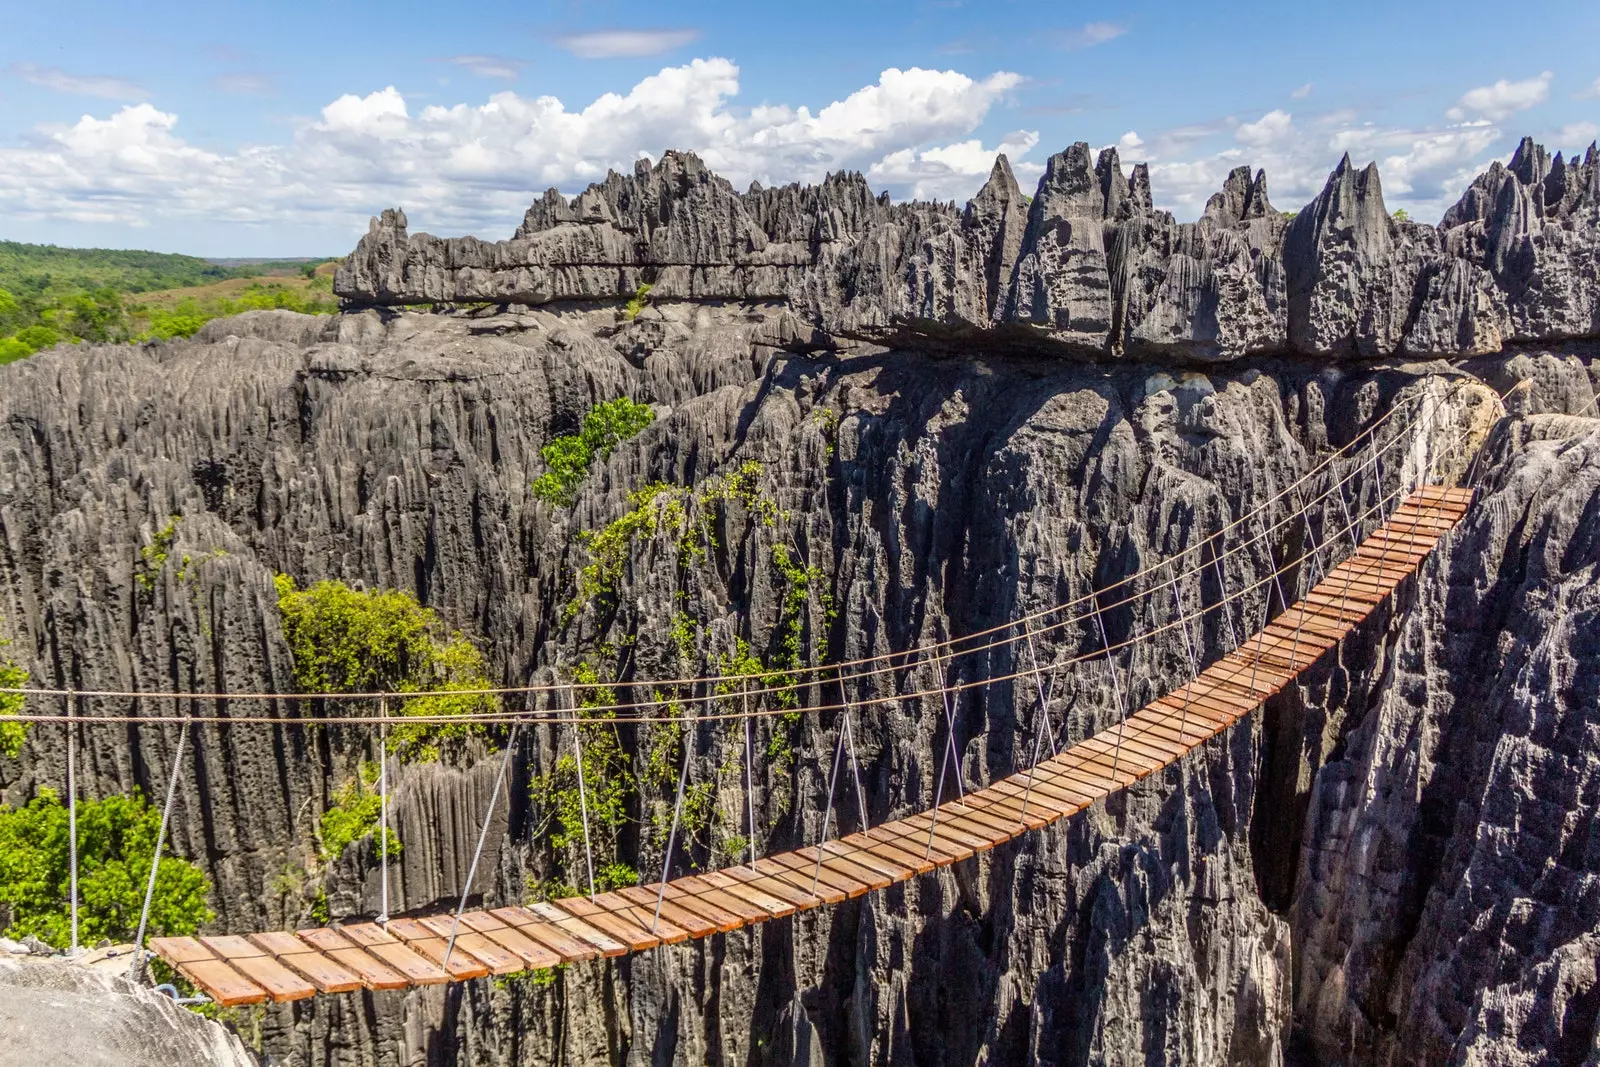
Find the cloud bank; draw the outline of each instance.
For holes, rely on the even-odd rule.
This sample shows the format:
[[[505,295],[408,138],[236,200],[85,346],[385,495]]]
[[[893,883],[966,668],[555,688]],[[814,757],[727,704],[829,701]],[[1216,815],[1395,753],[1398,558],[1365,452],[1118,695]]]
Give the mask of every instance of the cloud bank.
[[[417,110],[393,86],[365,95],[343,95],[300,124],[287,143],[220,152],[194,146],[181,136],[179,115],[142,103],[63,127],[42,129],[36,143],[0,150],[0,214],[99,224],[141,225],[156,217],[218,219],[265,223],[286,218],[353,231],[382,206],[401,203],[418,222],[440,230],[497,234],[513,227],[532,197],[551,185],[572,192],[645,154],[655,157],[668,148],[692,149],[734,183],[816,181],[832,170],[855,169],[876,174],[900,196],[966,198],[981,184],[1000,146],[988,147],[970,137],[1021,79],[1003,71],[978,80],[954,71],[887,69],[876,82],[813,112],[805,106],[766,105],[736,110],[740,69],[727,59],[711,58],[663,69],[622,94],[606,93],[578,111],[556,98],[497,91],[483,105],[427,106]],[[1010,134],[1004,147],[1021,155],[1033,147],[1037,133]]]

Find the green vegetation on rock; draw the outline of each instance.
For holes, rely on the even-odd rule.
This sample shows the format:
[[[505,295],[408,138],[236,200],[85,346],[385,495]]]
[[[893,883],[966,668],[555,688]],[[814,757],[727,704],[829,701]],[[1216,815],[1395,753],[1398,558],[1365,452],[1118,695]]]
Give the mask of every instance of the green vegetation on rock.
[[[373,788],[378,778],[377,763],[363,764],[359,774],[334,792],[332,805],[320,818],[317,832],[320,856],[325,863],[338,860],[349,847],[379,830],[382,796]],[[393,828],[385,828],[388,860],[393,863],[401,854],[402,846]]]
[[[15,719],[24,709],[26,697],[20,693],[0,692],[0,754],[7,758],[14,758],[18,756],[26,739],[30,724]],[[8,657],[0,658],[0,689],[17,689],[25,686],[30,677],[27,670],[18,666]],[[10,640],[0,638],[0,650],[9,645]]]
[[[160,823],[160,811],[136,793],[131,796],[111,796],[101,800],[80,800],[77,807],[80,901],[80,942],[92,944],[103,938],[125,942],[135,935]],[[0,910],[6,914],[5,936],[16,938],[32,935],[60,948],[70,944],[69,813],[56,793],[46,788],[24,807],[0,806]],[[198,867],[185,860],[165,855],[160,864],[150,918],[150,932],[165,936],[193,934],[214,916],[206,903],[211,884]]]
[[[461,716],[494,712],[499,703],[493,695],[471,692],[492,687],[484,654],[461,632],[450,630],[433,609],[422,606],[411,592],[390,590],[356,590],[339,581],[323,580],[302,591],[289,575],[277,575],[276,586],[285,635],[293,656],[296,683],[304,693],[393,691],[415,693],[390,710],[404,716]],[[423,761],[439,759],[441,744],[485,732],[475,723],[396,723],[389,733],[389,750],[404,760]]]
[[[569,506],[573,501],[576,489],[587,476],[590,468],[596,461],[604,461],[621,442],[637,435],[654,421],[655,413],[649,405],[621,397],[595,406],[586,414],[579,434],[556,437],[541,448],[541,456],[548,469],[533,483],[532,490],[536,497],[558,506]]]

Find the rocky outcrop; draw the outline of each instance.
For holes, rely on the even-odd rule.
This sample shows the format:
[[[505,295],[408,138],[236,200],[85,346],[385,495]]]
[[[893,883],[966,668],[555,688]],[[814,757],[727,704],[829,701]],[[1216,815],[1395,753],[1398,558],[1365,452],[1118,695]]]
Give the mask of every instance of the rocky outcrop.
[[[1505,351],[1462,366],[1382,369],[1266,359],[1206,370],[1003,359],[987,348],[932,361],[925,350],[840,352],[790,301],[658,300],[627,319],[610,306],[241,315],[169,344],[61,349],[4,368],[0,399],[0,612],[15,655],[42,683],[82,688],[288,691],[293,677],[270,582],[274,572],[411,590],[481,642],[498,681],[538,681],[581,660],[625,681],[704,671],[738,637],[771,656],[792,590],[773,547],[816,569],[836,614],[812,600],[795,638],[807,659],[847,660],[989,627],[1104,584],[1177,550],[1265,499],[1399,397],[1473,374],[1499,391],[1527,377],[1512,410],[1527,417],[1477,466],[1486,489],[1473,526],[1398,602],[1278,705],[1106,805],[970,863],[825,912],[534,981],[328,998],[265,1010],[260,1035],[273,1062],[472,1063],[1125,1062],[1416,1062],[1509,1056],[1519,1040],[1593,1041],[1589,889],[1600,863],[1582,843],[1592,714],[1593,460],[1539,418],[1591,404],[1590,351]],[[1271,248],[1286,238],[1261,176],[1237,172],[1196,224],[1172,224],[1150,209],[1146,178],[1082,152],[1060,162],[1055,207],[1072,225],[1054,232],[1024,216],[1005,167],[963,216],[927,205],[894,213],[852,178],[823,189],[754,190],[737,199],[769,241],[833,256],[814,293],[844,294],[910,239],[986,281],[972,308],[1006,306],[986,280],[1034,253],[1041,286],[1081,287],[1103,262],[1111,336],[1151,330],[1171,295],[1220,308],[1222,292],[1255,292],[1252,316],[1219,311],[1213,339],[1291,318],[1291,271]],[[171,841],[212,875],[219,932],[309,922],[311,900],[294,882],[332,793],[373,750],[366,731],[239,725],[196,729],[181,775]],[[458,899],[502,754],[475,747],[397,772],[395,911],[445,908]],[[655,481],[694,488],[753,461],[770,525],[736,502],[716,505],[711,537],[688,549],[666,528],[630,545],[611,614],[565,615],[590,532],[630,510],[629,492]],[[523,899],[531,881],[568,875],[531,786],[572,742],[543,728],[519,742],[473,895],[494,903]],[[861,711],[855,727],[873,822],[929,803],[945,746],[945,710],[934,700],[901,699]],[[760,725],[762,760],[757,815],[764,849],[812,841],[821,830],[837,721],[808,714],[786,736]],[[593,402],[625,395],[657,404],[659,421],[594,471],[568,509],[532,497],[541,444],[573,428]],[[962,775],[971,784],[1011,771],[1030,753],[1033,687],[1000,683],[968,689],[954,709]],[[85,728],[79,778],[87,793],[159,791],[174,769],[175,727]],[[697,734],[691,772],[725,822],[690,846],[689,863],[713,863],[742,824],[741,736],[710,724]],[[1050,714],[1073,741],[1120,715],[1102,664],[1052,672]],[[530,218],[530,235],[576,226],[670,228],[675,192],[633,211],[654,169],[600,201],[631,206],[599,224],[565,220],[555,199]],[[60,731],[41,728],[0,772],[5,801],[64,779]],[[1184,642],[1171,632],[1117,668],[1141,703],[1187,674]],[[357,848],[324,877],[334,915],[371,915],[378,903],[374,856]],[[1342,235],[1377,190],[1352,175],[1306,238],[1341,255],[1366,245]],[[662,860],[649,829],[670,801],[671,783],[632,801],[623,858],[648,869]],[[1342,524],[1332,501],[1273,546],[1279,559]],[[1054,632],[1037,642],[1045,666],[1095,647],[1099,634]],[[1219,652],[1262,602],[1193,634],[1204,656]],[[1167,622],[1166,603],[1143,615],[1107,613],[1111,641]],[[948,676],[973,680],[1018,669],[1007,655],[953,661]],[[1398,463],[1360,474],[1353,506],[1404,476]],[[926,667],[850,694],[886,697],[933,678]],[[1148,293],[1142,317],[1116,318],[1116,293]],[[1225,575],[1231,589],[1269,564],[1260,552]],[[178,515],[166,561],[141,551]],[[1477,413],[1446,405],[1438,429],[1489,411],[1481,384]],[[1040,242],[1072,255],[1076,273],[1053,273]],[[1002,254],[980,259],[965,235],[983,231]],[[624,749],[644,769],[651,739],[640,732]],[[1343,282],[1314,274],[1308,308]],[[1218,594],[1210,580],[1182,593],[1188,607]],[[233,699],[194,707],[244,715],[252,705]],[[1594,421],[1567,417],[1561,433],[1594,434]],[[849,238],[876,217],[872,249]]]
[[[200,1067],[256,1067],[258,1061],[246,1050],[235,1033],[178,1005],[167,994],[136,985],[124,976],[56,960],[0,957],[0,1067],[169,1067],[175,1063]]]
[[[351,306],[628,300],[648,289],[653,300],[774,302],[831,340],[1035,351],[1081,358],[1218,362],[1256,355],[1293,354],[1342,359],[1483,354],[1507,345],[1600,337],[1600,164],[1595,148],[1568,161],[1525,139],[1508,167],[1495,162],[1434,227],[1393,218],[1385,206],[1377,168],[1340,160],[1322,193],[1289,220],[1270,205],[1264,173],[1237,168],[1194,224],[1153,208],[1147,167],[1125,173],[1114,148],[1093,156],[1084,142],[1050,158],[1032,200],[1024,197],[1004,156],[962,213],[949,204],[895,203],[872,193],[860,174],[835,174],[817,186],[735,190],[690,153],[668,152],[657,165],[641,159],[631,175],[612,174],[570,201],[552,189],[529,210],[510,242],[410,235],[403,211],[384,211],[340,269],[335,289]]]

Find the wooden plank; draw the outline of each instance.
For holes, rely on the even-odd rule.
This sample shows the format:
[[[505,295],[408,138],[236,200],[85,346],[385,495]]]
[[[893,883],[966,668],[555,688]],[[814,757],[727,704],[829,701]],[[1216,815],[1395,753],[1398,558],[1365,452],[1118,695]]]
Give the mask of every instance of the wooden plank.
[[[445,969],[453,981],[488,976],[493,969],[461,945],[459,939],[452,949],[445,936],[440,936],[419,920],[411,919],[391,919],[387,926],[388,933],[402,940],[406,947],[432,963]]]
[[[676,880],[675,884],[694,897],[698,901],[720,909],[739,918],[743,924],[752,924],[766,921],[774,917],[773,912],[714,885],[698,876],[690,876]]]
[[[941,806],[936,817],[930,812],[920,812],[906,817],[898,821],[912,834],[926,836],[931,829],[934,836],[943,838],[947,841],[964,849],[966,854],[961,857],[966,858],[981,850],[993,847],[993,842],[984,834],[959,830],[951,826],[953,813]]]
[[[178,972],[200,989],[221,1007],[233,1007],[259,1003],[268,999],[268,991],[235,970],[224,961],[213,959],[195,960],[175,965]]]
[[[930,852],[927,832],[922,833],[920,843],[910,840],[910,831],[897,820],[863,831],[867,836],[875,841],[900,849],[917,857],[923,857],[935,867],[958,861],[968,854],[964,849],[934,840]]]
[[[323,950],[324,954],[359,977],[365,988],[376,990],[387,990],[409,988],[412,983],[400,972],[382,963],[362,948],[348,947],[343,949]]]
[[[636,886],[618,889],[617,894],[638,905],[654,907],[659,893],[663,898],[663,915],[697,938],[720,932],[724,933],[744,926],[744,920],[738,915],[717,907],[673,882],[657,883],[648,887]]]
[[[528,909],[560,930],[594,947],[605,957],[616,957],[626,954],[629,950],[627,943],[618,939],[605,930],[584,921],[549,902],[538,902],[527,905]],[[526,932],[537,939],[536,928],[529,928]]]
[[[839,875],[865,887],[868,892],[886,888],[896,880],[894,876],[880,871],[877,867],[858,861],[847,854],[841,855],[838,851],[812,846],[791,853],[807,865],[814,864],[820,851],[823,869],[834,871]]]
[[[450,954],[452,970],[456,954],[465,952],[468,959],[476,959],[497,976],[515,973],[526,968],[521,957],[464,924],[455,924],[452,916],[423,917],[419,922],[429,930],[443,939],[448,948],[453,925],[456,930],[453,949]]]
[[[647,892],[638,886],[615,889],[615,895],[628,904],[654,914],[659,902],[661,920],[683,931],[692,939],[698,939],[720,932],[717,923],[708,920],[696,912],[683,906],[673,899],[669,889],[663,889],[658,882],[656,891]]]
[[[869,839],[861,838],[855,840],[837,839],[822,843],[821,849],[829,855],[843,858],[874,871],[889,879],[889,884],[910,880],[916,875],[918,865],[889,859],[875,852],[869,847],[872,843]]]
[[[155,937],[149,939],[148,945],[151,950],[171,964],[175,965],[217,959],[215,955],[199,941],[192,937]]]
[[[470,912],[463,916],[463,924],[468,922],[467,915],[473,915],[473,932],[487,938],[501,948],[512,953],[523,962],[523,970],[543,970],[565,963],[563,956],[540,944],[511,926],[493,918],[485,912]]]
[[[317,989],[310,982],[291,971],[274,957],[263,955],[230,958],[229,964],[253,982],[265,989],[275,1002],[290,1002],[315,996]]]
[[[364,983],[361,977],[320,952],[312,950],[281,954],[276,957],[279,962],[311,983],[319,993],[334,994],[354,991],[363,988]]]
[[[356,943],[381,962],[405,976],[413,985],[441,984],[449,980],[449,976],[435,963],[414,951],[376,924],[363,923],[341,926],[338,932]]]
[[[561,899],[555,902],[560,907],[607,931],[630,946],[633,951],[641,951],[662,944],[677,944],[689,939],[689,933],[663,917],[657,918],[653,912],[641,914],[641,909],[612,892],[599,893],[593,900],[582,897]]]
[[[831,881],[822,881],[818,894],[811,894],[808,882],[806,888],[798,887],[783,877],[788,869],[779,867],[773,861],[774,857],[764,857],[759,863],[755,870],[741,867],[728,872],[732,878],[769,895],[786,901],[800,911],[816,907],[820,902],[818,898],[825,889],[829,898],[836,894],[839,901],[845,898],[843,891],[835,888]]]
[[[667,942],[666,938],[650,932],[648,928],[589,901],[589,897],[567,897],[551,902],[557,907],[607,934],[626,945],[629,952],[644,952]],[[581,916],[578,912],[579,906],[585,911]]]
[[[527,908],[514,906],[494,909],[486,914],[502,921],[525,936],[560,956],[565,963],[581,962],[598,958],[600,954],[597,948],[554,927]]]
[[[355,947],[356,943],[334,930],[325,928],[314,928],[295,931],[295,936],[309,946],[325,952],[333,950]]]
[[[930,859],[925,858],[921,853],[914,853],[897,845],[879,840],[866,831],[848,835],[843,841],[888,861],[902,864],[918,874],[931,872],[937,865]]]
[[[266,932],[245,935],[248,940],[266,954],[277,956],[294,953],[303,953],[312,948],[292,933],[284,932]]]
[[[201,943],[218,957],[227,960],[265,956],[267,952],[244,937],[237,935],[207,935],[200,938]]]
[[[775,893],[789,892],[802,911],[823,904],[836,905],[855,895],[860,895],[838,885],[827,869],[819,870],[814,879],[810,869],[802,872],[788,865],[783,858],[789,854],[779,854],[768,858],[771,863],[762,879],[755,883]]]
[[[1025,831],[1015,821],[985,810],[982,806],[971,802],[972,794],[966,799],[956,802],[956,810],[966,824],[979,828],[985,828],[987,833],[997,846],[1013,839]]]
[[[742,878],[736,877],[733,872],[737,870],[753,875],[749,868],[731,868],[721,871],[707,872],[697,877],[712,887],[764,910],[774,919],[791,915],[797,910],[796,906],[784,898],[777,897],[749,886]]]

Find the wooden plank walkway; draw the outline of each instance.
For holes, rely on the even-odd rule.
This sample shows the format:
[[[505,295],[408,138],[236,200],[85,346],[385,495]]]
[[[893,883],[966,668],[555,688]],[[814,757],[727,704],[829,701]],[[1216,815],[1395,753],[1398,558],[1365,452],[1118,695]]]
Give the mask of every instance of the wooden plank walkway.
[[[963,860],[1072,814],[1169,765],[1257,708],[1321,657],[1387,598],[1466,512],[1472,494],[1468,490],[1428,486],[1409,497],[1389,520],[1295,605],[1184,686],[1055,757],[937,808],[824,843],[821,849],[810,847],[762,858],[755,864],[679,878],[668,883],[659,923],[653,922],[658,886],[644,886],[544,903],[464,912],[447,974],[444,965],[452,915],[281,933],[150,939],[151,949],[221,1005],[231,1006],[366,989],[396,989],[536,969],[639,951],[731,930],[852,898]]]

